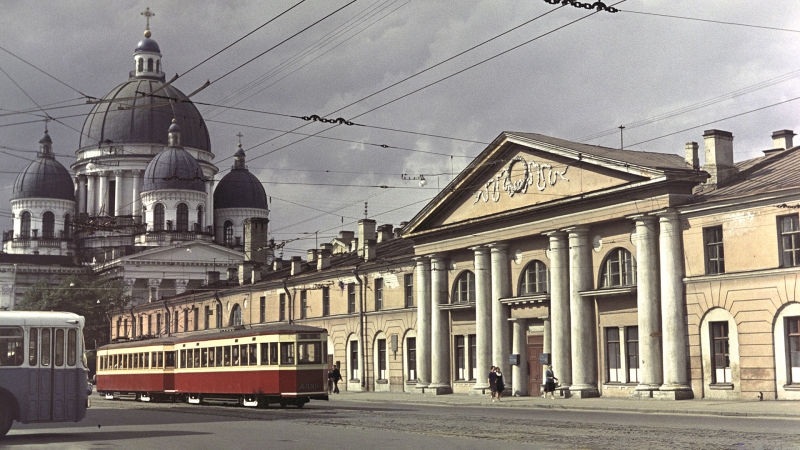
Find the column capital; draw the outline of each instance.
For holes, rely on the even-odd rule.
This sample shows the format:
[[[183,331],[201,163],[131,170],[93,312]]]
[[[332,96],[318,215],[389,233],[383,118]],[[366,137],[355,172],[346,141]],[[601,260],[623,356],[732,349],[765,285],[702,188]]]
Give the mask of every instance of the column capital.
[[[121,169],[117,169],[113,171],[113,172],[116,177],[121,177],[123,175],[124,171]]]
[[[658,220],[658,217],[649,213],[644,214],[638,214],[625,217],[638,223],[643,223],[647,224],[654,223]]]
[[[484,245],[480,245],[476,246],[470,247],[468,249],[473,251],[476,254],[485,254],[489,253],[490,249],[490,248]]]
[[[657,212],[658,217],[660,221],[674,220],[678,220],[680,217],[680,212],[673,208],[667,208],[667,209]]]
[[[134,176],[138,176],[142,171],[141,169],[132,169],[131,172],[132,172]]]
[[[552,239],[562,237],[566,237],[567,233],[563,230],[550,230],[552,231],[548,231],[541,233],[544,236],[550,237],[552,241]]]
[[[503,241],[499,241],[497,242],[490,243],[486,245],[492,252],[503,251],[508,249],[509,248],[509,244]]]
[[[571,236],[576,235],[580,236],[584,236],[588,235],[590,228],[588,225],[577,225],[570,227],[564,228],[563,231],[568,233]]]
[[[429,261],[429,257],[427,256],[416,256],[411,259],[418,263],[416,264],[424,263]]]
[[[448,258],[448,254],[445,252],[436,252],[438,253],[433,253],[425,256],[428,258],[433,262],[435,260],[442,261],[440,260],[445,260]]]

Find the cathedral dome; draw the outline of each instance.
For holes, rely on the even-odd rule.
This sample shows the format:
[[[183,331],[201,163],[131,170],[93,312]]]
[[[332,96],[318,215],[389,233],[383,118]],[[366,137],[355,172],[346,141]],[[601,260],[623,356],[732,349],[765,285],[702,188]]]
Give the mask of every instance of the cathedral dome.
[[[157,190],[173,189],[180,190],[190,190],[205,192],[204,178],[202,169],[196,159],[179,146],[181,130],[174,120],[169,129],[170,143],[176,146],[167,147],[150,161],[145,171],[142,192]]]
[[[249,172],[245,165],[245,154],[240,142],[239,147],[234,156],[235,161],[231,171],[220,180],[214,192],[214,209],[237,208],[248,208],[269,210],[268,203],[266,194],[263,186],[256,176]]]
[[[165,132],[174,117],[181,123],[181,140],[183,146],[211,152],[211,148],[208,130],[197,108],[181,91],[170,85],[156,92],[166,84],[164,80],[150,77],[141,76],[132,78],[115,88],[98,103],[94,107],[87,117],[84,124],[79,148],[94,147],[102,145],[143,144],[162,146],[167,145],[167,136]],[[155,92],[154,96],[146,95]]]
[[[43,136],[39,141],[40,149],[37,158],[33,161],[18,175],[14,185],[11,199],[36,198],[45,198],[75,201],[74,192],[75,188],[70,172],[54,158],[51,148],[52,141],[46,130]]]

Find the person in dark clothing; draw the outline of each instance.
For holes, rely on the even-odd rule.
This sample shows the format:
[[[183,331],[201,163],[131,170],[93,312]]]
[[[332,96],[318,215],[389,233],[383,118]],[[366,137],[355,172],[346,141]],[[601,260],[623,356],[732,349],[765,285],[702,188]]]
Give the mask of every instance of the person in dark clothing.
[[[340,372],[338,366],[334,366],[334,368],[329,375],[329,379],[332,381],[333,387],[333,393],[335,394],[339,394],[338,382],[343,379]]]
[[[545,392],[544,396],[546,399],[548,391],[551,395],[551,398],[555,399],[554,393],[555,389],[555,385],[557,381],[557,377],[556,379],[551,364],[546,371],[545,376]]]
[[[488,382],[491,392],[491,400],[492,402],[496,401],[497,392],[496,381],[497,380],[496,367],[492,366],[488,375]]]
[[[499,367],[497,367],[496,370],[496,377],[497,401],[499,402],[501,397],[502,397],[505,387],[504,383],[503,376]]]

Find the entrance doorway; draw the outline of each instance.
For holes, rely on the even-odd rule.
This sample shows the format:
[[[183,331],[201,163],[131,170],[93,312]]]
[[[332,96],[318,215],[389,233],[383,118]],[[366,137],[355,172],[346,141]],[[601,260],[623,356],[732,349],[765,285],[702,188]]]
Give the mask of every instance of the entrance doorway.
[[[540,336],[528,336],[528,347],[527,352],[528,356],[529,378],[529,387],[528,391],[530,396],[541,396],[542,376],[542,365],[540,362],[540,356],[543,352],[543,336],[539,335]]]

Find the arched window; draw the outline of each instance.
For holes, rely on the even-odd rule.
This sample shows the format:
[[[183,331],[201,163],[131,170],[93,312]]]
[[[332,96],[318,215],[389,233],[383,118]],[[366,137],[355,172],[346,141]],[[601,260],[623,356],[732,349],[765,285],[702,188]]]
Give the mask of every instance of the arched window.
[[[543,262],[538,260],[534,260],[528,264],[522,272],[519,285],[518,294],[519,296],[530,295],[538,293],[544,293],[548,291],[548,277],[547,268]]]
[[[475,280],[474,273],[470,271],[464,271],[456,279],[453,287],[453,291],[451,299],[451,303],[460,303],[475,302]]]
[[[156,62],[156,72],[160,72],[161,71],[160,66],[160,60],[159,60],[157,61]]]
[[[630,252],[622,248],[614,248],[608,255],[602,266],[601,283],[601,287],[605,287],[634,285],[636,282],[635,269],[635,263]]]
[[[184,203],[177,204],[177,224],[176,222],[177,231],[188,231],[188,220],[189,216],[188,211],[188,205]]]
[[[153,60],[154,59],[150,58],[147,63],[147,70],[148,72],[152,72],[153,70]]]
[[[72,229],[71,218],[70,214],[65,214],[64,219],[64,238],[68,238],[67,239],[71,238],[71,233]]]
[[[203,205],[198,205],[197,210],[197,217],[196,224],[197,222],[198,231],[202,232],[204,224],[204,210]]]
[[[223,241],[225,245],[233,245],[233,223],[230,221],[225,221],[224,224],[223,228],[224,234],[224,239]]]
[[[47,239],[53,239],[55,230],[55,218],[54,214],[50,211],[46,211],[43,215],[42,222],[42,238]]]
[[[237,304],[235,304],[232,309],[230,318],[229,322],[229,326],[233,326],[242,325],[242,312],[241,307]]]
[[[21,215],[21,222],[20,237],[24,239],[30,238],[31,228],[31,215],[28,211],[24,211]]]
[[[163,231],[165,224],[165,213],[164,204],[158,203],[154,207],[153,231]]]
[[[143,59],[141,58],[139,59],[138,60],[138,66],[137,70],[138,72],[142,72],[143,70]]]

